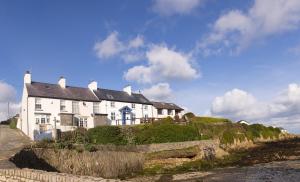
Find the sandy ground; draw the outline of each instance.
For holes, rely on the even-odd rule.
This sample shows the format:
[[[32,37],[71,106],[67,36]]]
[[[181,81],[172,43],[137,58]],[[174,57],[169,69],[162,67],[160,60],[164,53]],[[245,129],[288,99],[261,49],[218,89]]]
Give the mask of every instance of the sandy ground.
[[[3,125],[0,125],[0,169],[3,168],[14,168],[15,166],[13,163],[9,162],[9,160],[8,159],[20,150],[24,145],[29,144],[30,144],[30,140],[18,130],[16,129],[11,129],[7,126]]]
[[[288,161],[274,162],[263,164],[259,164],[252,166],[239,168],[233,167],[229,168],[217,169],[207,172],[194,172],[181,174],[169,175],[161,175],[145,177],[139,177],[131,180],[136,182],[161,181],[161,182],[166,181],[173,181],[196,182],[200,181],[209,182],[272,182],[300,182],[300,159],[295,161]]]

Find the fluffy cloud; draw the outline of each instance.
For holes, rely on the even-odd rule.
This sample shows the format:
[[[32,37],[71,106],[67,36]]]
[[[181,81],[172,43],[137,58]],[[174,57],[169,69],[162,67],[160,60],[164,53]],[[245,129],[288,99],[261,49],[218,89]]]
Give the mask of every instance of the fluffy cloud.
[[[227,117],[231,118],[235,120],[244,119],[252,121],[258,121],[260,120],[265,121],[270,124],[274,124],[286,127],[292,127],[287,125],[294,125],[299,124],[300,118],[300,85],[294,84],[290,84],[287,89],[277,96],[272,102],[268,103],[259,101],[252,95],[244,91],[238,89],[234,89],[224,94],[223,96],[215,98],[212,104],[210,112],[214,115]]]
[[[144,38],[140,35],[137,36],[137,37],[129,41],[129,48],[138,48],[144,46]]]
[[[135,81],[139,83],[153,83],[163,81],[178,79],[184,79],[182,80],[193,79],[199,77],[199,73],[192,67],[191,63],[191,59],[190,55],[187,55],[183,53],[170,49],[164,45],[153,45],[146,53],[146,57],[149,64],[145,66],[143,65],[135,66],[129,69],[124,75],[125,79],[129,81]]]
[[[119,41],[118,36],[118,32],[115,31],[110,34],[107,38],[100,42],[97,42],[94,47],[94,49],[96,52],[98,57],[101,58],[108,58],[116,55],[120,53],[124,48],[123,43]]]
[[[119,56],[127,62],[132,62],[143,59],[143,54],[140,50],[140,48],[144,46],[144,39],[141,35],[137,35],[136,37],[131,40],[127,41],[129,42],[122,41],[119,39],[119,35],[117,31],[114,31],[108,35],[104,40],[97,42],[94,46],[94,50],[99,58],[102,59],[108,59],[117,56]]]
[[[154,0],[153,8],[154,12],[155,12],[163,16],[170,16],[176,14],[188,14],[190,13],[200,5],[203,1],[204,0]]]
[[[14,87],[2,81],[0,81],[0,91],[1,89],[0,96],[0,121],[5,120],[7,117],[8,105],[8,101],[10,104],[10,116],[14,115],[19,112],[20,105],[17,103],[16,102],[16,91]]]
[[[207,53],[216,53],[220,52],[220,48],[231,48],[235,51],[239,52],[251,44],[255,40],[264,37],[288,31],[294,30],[299,28],[300,20],[300,0],[255,0],[254,4],[247,12],[243,12],[238,10],[234,10],[230,11],[223,15],[218,18],[214,24],[212,32],[207,36],[198,44],[198,48],[202,50]],[[212,52],[212,48],[218,51]]]
[[[172,96],[172,89],[171,89],[169,84],[167,83],[159,83],[157,84],[152,86],[152,87],[142,90],[142,93],[148,98],[155,101],[169,101]]]
[[[0,103],[4,102],[8,102],[14,100],[16,95],[16,91],[13,86],[10,85],[0,80],[0,91],[1,89],[0,96]]]

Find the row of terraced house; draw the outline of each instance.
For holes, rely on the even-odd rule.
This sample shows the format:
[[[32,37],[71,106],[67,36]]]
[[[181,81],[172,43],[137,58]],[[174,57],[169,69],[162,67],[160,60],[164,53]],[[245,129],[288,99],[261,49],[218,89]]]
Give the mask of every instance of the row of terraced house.
[[[97,81],[92,81],[86,88],[82,87],[67,86],[65,78],[61,77],[57,84],[44,83],[40,82],[35,82],[31,80],[31,73],[27,71],[24,77],[24,84],[20,117],[17,126],[20,129],[33,140],[38,140],[45,137],[53,136],[53,131],[70,131],[80,127],[88,129],[103,125],[133,125],[156,120],[160,118],[181,116],[183,112],[182,108],[173,103],[155,102],[149,101],[145,96],[140,93],[132,93],[131,86],[127,86],[121,91],[98,88]]]

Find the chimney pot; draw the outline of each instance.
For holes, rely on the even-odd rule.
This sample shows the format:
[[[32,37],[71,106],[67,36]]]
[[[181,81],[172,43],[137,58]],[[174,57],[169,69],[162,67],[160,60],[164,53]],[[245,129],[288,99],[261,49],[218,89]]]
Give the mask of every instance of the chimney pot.
[[[31,73],[28,71],[26,71],[24,77],[24,83],[26,84],[28,84],[26,83],[31,84]]]

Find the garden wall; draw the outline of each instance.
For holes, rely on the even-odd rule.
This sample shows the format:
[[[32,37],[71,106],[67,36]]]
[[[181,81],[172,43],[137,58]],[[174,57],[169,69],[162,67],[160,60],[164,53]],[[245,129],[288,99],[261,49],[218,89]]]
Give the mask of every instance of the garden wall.
[[[6,181],[13,182],[20,182],[18,181],[25,182],[29,181],[32,182],[38,182],[42,181],[47,182],[96,182],[102,181],[103,182],[112,182],[121,181],[119,180],[108,180],[101,178],[92,177],[86,176],[79,176],[62,173],[51,172],[47,172],[38,170],[24,169],[0,169],[0,182],[8,182]]]

